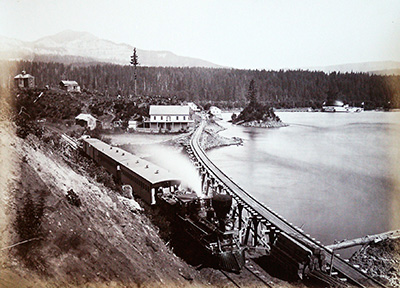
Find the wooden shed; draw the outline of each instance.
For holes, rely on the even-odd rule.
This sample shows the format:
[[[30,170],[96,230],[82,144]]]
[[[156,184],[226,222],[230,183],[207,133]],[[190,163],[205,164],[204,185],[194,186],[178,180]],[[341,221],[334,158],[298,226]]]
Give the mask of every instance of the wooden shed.
[[[35,86],[35,77],[31,75],[26,73],[26,71],[22,71],[22,73],[15,76],[14,78],[15,86],[19,88],[34,88]]]

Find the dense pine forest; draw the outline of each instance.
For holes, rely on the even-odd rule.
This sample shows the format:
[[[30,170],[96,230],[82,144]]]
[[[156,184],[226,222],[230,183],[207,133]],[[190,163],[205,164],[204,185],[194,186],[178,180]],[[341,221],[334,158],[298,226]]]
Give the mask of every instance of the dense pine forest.
[[[322,72],[306,71],[276,71],[200,68],[177,68],[143,67],[137,66],[137,95],[152,96],[160,95],[166,97],[175,96],[181,100],[192,101],[202,105],[211,102],[224,108],[242,107],[246,105],[249,82],[254,78],[256,85],[258,102],[277,108],[310,107],[316,108],[321,107],[322,103],[328,99],[339,99],[351,105],[360,105],[364,101],[366,109],[373,109],[378,107],[391,108],[400,108],[400,76],[385,76],[371,75],[364,73],[336,73],[326,74]],[[23,70],[35,77],[36,84],[38,88],[46,86],[56,87],[60,80],[76,80],[83,90],[87,90],[103,95],[128,97],[134,94],[134,74],[133,67],[109,64],[99,64],[87,65],[20,61],[12,63],[11,70],[0,69],[0,85],[6,87],[12,84],[12,78]],[[7,67],[3,61],[1,67]]]

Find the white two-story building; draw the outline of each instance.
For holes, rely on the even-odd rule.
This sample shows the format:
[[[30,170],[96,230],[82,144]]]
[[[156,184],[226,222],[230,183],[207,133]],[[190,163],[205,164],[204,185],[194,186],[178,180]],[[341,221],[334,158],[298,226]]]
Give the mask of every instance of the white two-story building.
[[[190,107],[186,105],[185,106],[171,105],[151,105],[149,112],[149,119],[144,122],[144,127],[152,131],[175,132],[186,131],[193,127],[194,120],[192,118],[190,111]]]
[[[222,113],[221,109],[215,106],[211,106],[209,110],[210,113],[215,117],[222,119]]]

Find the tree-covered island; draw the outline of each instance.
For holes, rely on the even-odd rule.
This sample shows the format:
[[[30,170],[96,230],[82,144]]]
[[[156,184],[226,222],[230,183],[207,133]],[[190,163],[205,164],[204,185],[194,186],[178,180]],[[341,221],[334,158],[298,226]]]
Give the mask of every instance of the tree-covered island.
[[[274,113],[273,108],[268,105],[263,105],[257,101],[257,93],[254,79],[250,81],[248,92],[248,98],[249,102],[247,106],[242,110],[238,116],[235,114],[232,115],[232,123],[245,126],[252,127],[274,128],[287,126],[287,124],[284,124],[276,114]]]

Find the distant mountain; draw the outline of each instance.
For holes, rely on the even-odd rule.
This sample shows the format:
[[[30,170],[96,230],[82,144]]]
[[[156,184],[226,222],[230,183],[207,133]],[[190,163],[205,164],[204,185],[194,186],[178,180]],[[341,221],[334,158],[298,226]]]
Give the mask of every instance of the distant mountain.
[[[354,72],[361,72],[374,74],[385,75],[390,75],[394,74],[396,75],[400,75],[400,62],[392,61],[376,61],[374,62],[370,62],[356,63],[337,65],[326,66],[314,67],[307,67],[302,69],[306,70],[317,71],[322,71],[326,73],[335,72],[333,71],[344,73],[349,72],[347,73]]]
[[[87,32],[79,32],[69,30],[50,36],[44,37],[32,42],[26,42],[19,40],[0,36],[0,60],[35,60],[61,62],[65,63],[72,62],[81,62],[85,63],[92,62],[104,62],[117,64],[128,65],[133,51],[133,46],[126,44],[120,44],[99,38]],[[140,65],[145,66],[195,67],[221,68],[222,66],[206,61],[200,59],[180,56],[168,51],[152,51],[137,49]]]

